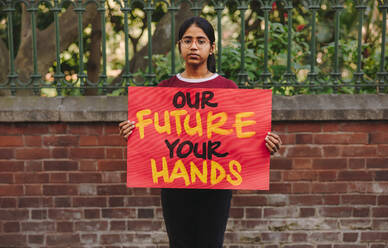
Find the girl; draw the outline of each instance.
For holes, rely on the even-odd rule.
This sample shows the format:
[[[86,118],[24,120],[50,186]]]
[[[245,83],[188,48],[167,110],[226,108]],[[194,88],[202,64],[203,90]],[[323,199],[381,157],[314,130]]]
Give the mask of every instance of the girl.
[[[161,198],[163,214],[170,243],[170,248],[221,248],[223,245],[224,233],[226,228],[232,195],[232,190],[209,190],[193,189],[171,189],[163,188],[161,191]],[[214,53],[215,45],[214,29],[208,21],[200,17],[192,17],[184,22],[180,28],[178,45],[180,53],[185,62],[185,71],[161,82],[158,87],[207,88],[238,88],[235,83],[215,73],[215,57]],[[282,142],[279,136],[269,132],[265,139],[267,148],[271,154],[277,152],[280,148]],[[125,121],[119,124],[120,133],[126,140],[133,131],[135,122],[131,121]]]

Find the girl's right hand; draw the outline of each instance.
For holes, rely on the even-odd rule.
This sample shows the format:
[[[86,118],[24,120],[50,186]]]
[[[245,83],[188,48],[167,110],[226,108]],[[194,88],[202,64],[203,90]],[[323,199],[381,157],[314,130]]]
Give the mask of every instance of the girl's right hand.
[[[124,121],[119,124],[120,135],[125,139],[126,139],[132,134],[133,130],[135,127],[135,123],[134,121],[126,120],[128,121]]]

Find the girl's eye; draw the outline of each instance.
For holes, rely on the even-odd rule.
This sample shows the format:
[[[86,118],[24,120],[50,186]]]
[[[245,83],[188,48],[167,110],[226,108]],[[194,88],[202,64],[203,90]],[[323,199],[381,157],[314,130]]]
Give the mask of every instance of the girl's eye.
[[[183,39],[183,42],[187,45],[191,44],[192,43],[191,39]]]
[[[198,43],[199,45],[203,45],[206,44],[206,40],[202,39],[198,39]]]

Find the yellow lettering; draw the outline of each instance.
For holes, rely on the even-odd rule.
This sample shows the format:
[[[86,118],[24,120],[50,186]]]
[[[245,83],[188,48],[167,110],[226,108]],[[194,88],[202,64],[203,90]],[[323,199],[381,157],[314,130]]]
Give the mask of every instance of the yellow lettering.
[[[226,113],[224,112],[219,113],[214,115],[212,111],[209,111],[207,119],[207,137],[210,139],[212,137],[212,133],[214,133],[224,135],[228,135],[232,133],[234,131],[231,129],[225,129],[219,128],[223,125],[224,125],[227,119],[228,118]],[[218,122],[214,123],[212,122],[219,117],[220,119]]]
[[[154,114],[154,123],[155,129],[158,133],[162,133],[166,132],[167,134],[171,134],[171,128],[169,112],[167,110],[165,111],[164,112],[164,126],[160,126],[159,123],[159,115],[156,111]]]
[[[175,111],[171,111],[170,115],[175,117],[176,125],[176,130],[178,135],[180,135],[182,131],[180,116],[187,114],[187,111],[185,110],[173,110]]]
[[[235,186],[240,185],[242,182],[242,178],[240,174],[239,174],[241,171],[241,165],[238,161],[234,160],[233,160],[229,162],[229,169],[231,173],[232,174],[237,178],[233,180],[230,175],[227,175],[227,181],[231,184]],[[235,171],[234,166],[234,164],[237,168],[237,171]]]
[[[224,168],[218,163],[214,161],[211,161],[211,185],[213,185],[217,184],[222,181],[225,177],[226,174]],[[217,171],[219,171],[219,175],[217,177]]]
[[[152,175],[154,185],[158,183],[158,179],[159,177],[163,177],[164,182],[168,183],[170,182],[168,176],[168,171],[167,162],[165,157],[162,157],[162,169],[161,171],[157,171],[157,168],[156,163],[154,159],[151,159]]]
[[[243,112],[241,113],[236,114],[235,119],[235,124],[233,125],[236,129],[236,134],[238,138],[248,138],[253,136],[257,133],[253,131],[249,132],[243,132],[242,129],[244,126],[248,126],[256,124],[256,121],[254,120],[249,120],[243,121],[242,118],[254,116],[254,112]]]
[[[192,162],[190,162],[191,168],[190,175],[191,173],[191,179],[192,183],[195,183],[196,181],[196,177],[198,177],[202,182],[203,183],[207,183],[207,162],[205,159],[203,162],[202,173],[201,173],[196,165]]]
[[[192,128],[189,124],[190,120],[190,115],[187,115],[184,120],[184,127],[187,134],[191,136],[195,135],[197,132],[199,137],[200,135],[200,138],[203,134],[201,118],[200,114],[197,110],[196,112],[196,126]]]
[[[173,170],[171,174],[170,181],[171,182],[178,178],[183,178],[186,186],[190,184],[190,182],[188,174],[186,169],[182,161],[181,160],[177,160],[175,164]]]
[[[145,110],[138,111],[136,114],[136,116],[138,120],[135,126],[139,128],[139,134],[141,139],[145,138],[144,137],[144,128],[149,125],[152,124],[152,120],[150,119],[144,119],[142,118],[146,115],[150,115],[151,114],[151,110],[149,109],[143,109]]]

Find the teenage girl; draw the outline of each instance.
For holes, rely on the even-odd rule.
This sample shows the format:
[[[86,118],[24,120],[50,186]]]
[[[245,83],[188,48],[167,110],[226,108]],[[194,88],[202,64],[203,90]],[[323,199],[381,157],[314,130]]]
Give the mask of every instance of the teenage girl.
[[[161,191],[161,198],[163,214],[170,243],[170,248],[222,248],[225,231],[229,214],[230,205],[232,194],[232,190],[190,189],[171,189],[163,188]],[[214,30],[211,24],[206,20],[200,17],[192,17],[184,22],[180,28],[178,45],[180,53],[185,63],[185,71],[159,83],[158,87],[208,88],[238,88],[234,82],[215,73],[215,41]],[[272,155],[279,150],[282,143],[280,137],[273,133],[268,133],[265,139],[267,148]],[[120,134],[126,139],[131,135],[135,126],[135,122],[129,120],[119,123]]]

